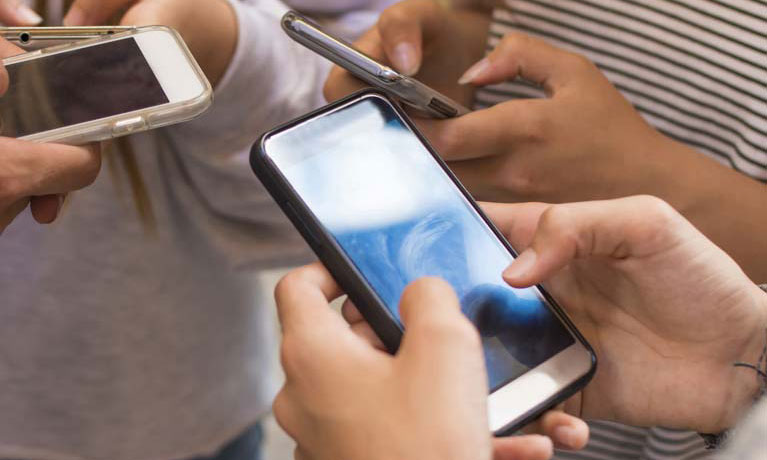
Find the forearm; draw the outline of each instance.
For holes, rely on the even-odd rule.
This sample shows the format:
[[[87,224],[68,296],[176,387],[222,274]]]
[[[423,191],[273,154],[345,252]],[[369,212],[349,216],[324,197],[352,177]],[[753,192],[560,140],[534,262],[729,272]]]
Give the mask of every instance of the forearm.
[[[211,8],[204,27],[214,32],[210,34],[194,34],[195,38],[200,37],[204,40],[209,40],[209,44],[199,43],[188,43],[191,49],[199,49],[200,51],[196,57],[201,67],[213,86],[216,87],[228,69],[235,51],[238,40],[238,22],[235,12],[228,2],[224,0],[218,0],[210,4],[216,6]]]
[[[656,193],[649,189],[642,192],[657,195],[667,200],[710,239],[728,253],[742,268],[751,279],[758,284],[767,283],[767,185],[761,183],[722,165],[685,145],[666,139],[663,147],[658,149],[660,154],[653,160],[657,167],[656,172],[661,177],[656,177],[659,188]]]
[[[444,4],[448,4],[455,8],[465,8],[472,9],[486,13],[490,13],[495,6],[496,6],[503,2],[500,0],[442,0]]]

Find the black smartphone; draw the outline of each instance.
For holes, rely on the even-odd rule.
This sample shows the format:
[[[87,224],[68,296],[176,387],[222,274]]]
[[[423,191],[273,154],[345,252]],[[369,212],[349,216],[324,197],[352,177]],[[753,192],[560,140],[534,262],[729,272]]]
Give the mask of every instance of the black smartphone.
[[[462,310],[477,327],[481,335],[489,381],[488,407],[491,430],[498,435],[512,432],[583,387],[595,372],[596,358],[591,348],[544,288],[513,289],[503,281],[501,273],[517,255],[399,107],[378,90],[365,90],[264,134],[251,152],[251,166],[261,181],[390,350],[397,350],[403,331],[397,304],[406,285],[424,276],[442,277],[453,286],[461,301]]]

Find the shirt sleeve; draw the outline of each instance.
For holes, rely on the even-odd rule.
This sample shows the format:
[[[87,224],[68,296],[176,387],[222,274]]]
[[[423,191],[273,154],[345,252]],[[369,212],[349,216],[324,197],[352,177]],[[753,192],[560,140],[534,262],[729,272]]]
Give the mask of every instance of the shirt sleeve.
[[[264,131],[324,104],[322,87],[330,69],[330,63],[291,40],[281,29],[280,18],[287,8],[277,0],[229,0],[237,16],[238,30],[238,42],[230,65],[215,91],[213,105],[205,114],[193,121],[167,128],[166,134],[171,148],[178,156],[190,181],[201,197],[218,215],[246,221],[267,222],[282,221],[281,216],[251,171],[249,164],[250,148]]]

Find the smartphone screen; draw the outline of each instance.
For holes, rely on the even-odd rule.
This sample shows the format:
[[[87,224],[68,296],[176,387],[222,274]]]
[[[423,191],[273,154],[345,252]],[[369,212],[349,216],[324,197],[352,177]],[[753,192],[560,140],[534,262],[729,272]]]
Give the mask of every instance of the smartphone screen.
[[[574,343],[574,338],[553,312],[537,288],[513,289],[503,281],[501,274],[514,258],[431,154],[388,103],[378,97],[367,98],[267,138],[265,149],[270,158],[319,221],[338,243],[386,306],[395,320],[399,322],[398,303],[405,286],[420,277],[438,276],[450,283],[459,297],[463,311],[477,327],[482,339],[491,392],[547,360]]]
[[[0,99],[0,115],[2,119],[2,136],[20,137],[168,103],[168,98],[135,40],[131,38],[125,38],[69,52],[60,53],[7,66],[10,84],[7,92]]]

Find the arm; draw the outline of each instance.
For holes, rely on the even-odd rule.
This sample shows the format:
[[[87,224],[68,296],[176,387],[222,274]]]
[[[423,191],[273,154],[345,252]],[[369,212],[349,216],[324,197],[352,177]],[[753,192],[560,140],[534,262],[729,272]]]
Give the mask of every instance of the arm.
[[[282,32],[279,21],[286,8],[274,0],[248,1],[231,1],[236,15],[239,33],[235,51],[227,70],[216,89],[214,105],[208,113],[191,122],[169,128],[167,132],[196,187],[215,210],[229,216],[250,221],[264,219],[261,209],[265,206],[271,207],[271,202],[250,170],[249,163],[250,148],[261,133],[279,124],[324,104],[320,88],[330,66],[324,59],[295,43]]]
[[[658,190],[655,194],[667,200],[707,236],[734,258],[755,283],[767,283],[767,193],[767,185],[759,182],[720,164],[687,146],[667,138],[663,148],[666,166],[657,171],[664,179],[646,187],[645,191]]]
[[[101,24],[122,8],[130,7],[120,23],[127,24],[165,24],[178,29],[208,77],[215,86],[214,103],[208,112],[193,121],[160,130],[157,135],[168,141],[168,149],[175,152],[196,190],[215,213],[238,220],[263,222],[269,214],[262,211],[273,208],[271,202],[250,170],[248,160],[250,148],[261,133],[278,124],[322,105],[321,86],[330,66],[324,59],[295,43],[281,31],[280,17],[288,9],[277,0],[77,0],[64,21],[70,25]]]
[[[543,201],[556,203],[649,194],[663,198],[684,214],[710,238],[732,255],[755,282],[767,282],[767,243],[767,186],[729,169],[685,145],[667,137],[649,125],[594,64],[584,57],[555,47],[544,41],[519,33],[506,36],[491,54],[468,70],[461,81],[476,86],[484,86],[520,77],[537,84],[546,91],[547,98],[511,100],[460,118],[442,121],[419,120],[419,126],[464,183],[480,199],[495,201]]]

